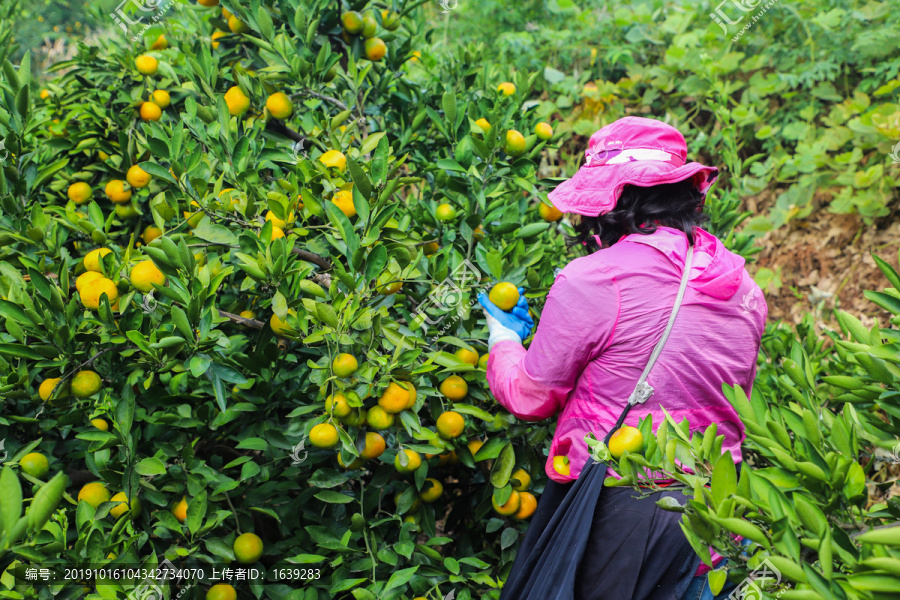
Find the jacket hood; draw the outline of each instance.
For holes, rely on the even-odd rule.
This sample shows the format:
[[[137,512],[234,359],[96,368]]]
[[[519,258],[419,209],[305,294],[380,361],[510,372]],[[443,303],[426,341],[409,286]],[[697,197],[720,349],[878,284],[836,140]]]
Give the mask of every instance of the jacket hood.
[[[698,227],[695,231],[695,241],[694,258],[688,286],[707,295],[724,300],[730,299],[737,292],[743,277],[745,262],[744,258],[728,250],[716,236]],[[674,228],[659,226],[656,232],[650,235],[640,234],[631,234],[624,237],[619,243],[626,242],[640,243],[654,247],[665,255],[670,261],[681,269],[685,264],[688,245],[687,238],[684,233]]]

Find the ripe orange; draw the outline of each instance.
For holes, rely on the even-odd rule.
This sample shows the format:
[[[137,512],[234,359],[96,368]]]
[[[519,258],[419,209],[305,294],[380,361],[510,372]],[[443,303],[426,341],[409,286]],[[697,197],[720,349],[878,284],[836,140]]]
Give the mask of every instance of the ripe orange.
[[[547,141],[551,139],[553,135],[553,130],[551,126],[546,122],[542,122],[537,124],[535,128],[535,133],[539,140]]]
[[[155,90],[151,95],[151,101],[162,109],[167,108],[171,103],[171,96],[167,91],[163,90]]]
[[[506,153],[513,157],[517,157],[523,155],[526,150],[526,139],[518,130],[509,130],[506,135],[506,139],[503,148]]]
[[[455,208],[451,205],[446,203],[438,206],[436,210],[435,215],[438,221],[445,222],[452,221],[456,217],[457,213]]]
[[[339,418],[340,422],[348,426],[361,427],[366,424],[366,413],[365,409],[359,408],[353,408],[347,416]]]
[[[479,356],[477,352],[473,350],[465,348],[460,348],[453,354],[458,358],[464,362],[473,366],[478,364]]]
[[[293,106],[289,97],[284,92],[276,92],[268,97],[266,103],[266,107],[271,115],[275,118],[281,120],[289,118],[293,111]]]
[[[378,430],[384,430],[390,428],[394,422],[394,416],[386,411],[381,407],[376,405],[368,409],[365,420],[372,428]]]
[[[398,276],[387,271],[385,271],[378,279],[376,282],[376,292],[381,295],[392,295],[398,293],[402,288],[403,282],[397,279]]]
[[[222,10],[222,17],[227,21],[232,15],[232,14],[227,8],[223,7]]]
[[[440,250],[440,246],[438,242],[430,242],[423,245],[423,252],[426,256],[430,256],[436,253]]]
[[[223,583],[218,583],[210,588],[205,596],[206,600],[237,600],[237,596],[235,588],[232,585]]]
[[[141,55],[136,58],[135,62],[137,70],[144,75],[152,75],[156,73],[158,68],[158,60],[154,57],[147,55]]]
[[[521,468],[512,474],[510,482],[515,490],[522,491],[526,491],[530,487],[532,479],[528,473],[523,469]]]
[[[355,373],[358,367],[358,361],[353,355],[346,353],[342,353],[335,358],[332,365],[333,371],[336,376],[343,378],[349,377]]]
[[[152,102],[143,102],[140,107],[140,116],[143,121],[158,121],[161,117],[162,112],[159,106]]]
[[[152,178],[150,174],[145,171],[138,165],[132,165],[126,173],[126,180],[132,188],[144,188],[149,184]]]
[[[506,516],[514,515],[519,510],[521,502],[521,498],[519,492],[513,490],[509,498],[505,504],[499,505],[493,497],[491,500],[492,505],[495,511],[500,514]]]
[[[552,465],[554,470],[561,475],[568,477],[570,474],[571,467],[570,466],[570,462],[567,456],[562,455],[558,455],[553,457]]]
[[[417,396],[417,392],[412,382],[407,381],[405,382],[400,382],[401,386],[408,390],[409,394],[409,398],[406,407],[407,410],[413,408],[416,402]]]
[[[153,225],[148,225],[144,230],[141,236],[144,244],[149,244],[155,239],[162,235],[162,231],[160,228]]]
[[[221,31],[215,31],[211,36],[212,44],[211,44],[214,49],[217,49],[221,43],[217,40],[220,38],[228,35],[228,33]]]
[[[77,373],[73,378],[70,384],[70,388],[73,396],[81,399],[90,397],[97,393],[102,388],[102,381],[100,377],[96,372],[89,370],[84,370]]]
[[[488,361],[489,359],[489,353],[486,353],[480,357],[477,366],[481,369],[485,369],[486,371]]]
[[[42,100],[46,100],[51,94],[49,90],[45,89],[42,89],[40,93],[40,97]]]
[[[332,201],[349,219],[357,215],[357,212],[353,202],[352,192],[348,190],[339,190],[334,195]]]
[[[241,34],[249,32],[250,30],[249,26],[236,17],[237,16],[232,15],[228,20],[227,24],[231,32],[237,34]]]
[[[539,214],[544,221],[551,222],[556,222],[562,218],[563,214],[560,210],[553,206],[550,206],[541,202],[539,205]]]
[[[459,401],[466,397],[468,390],[468,386],[465,380],[461,376],[453,375],[443,381],[440,386],[440,392],[449,399],[455,401]]]
[[[365,438],[365,446],[361,453],[360,452],[361,457],[367,460],[377,458],[385,451],[386,445],[384,438],[380,434],[373,432],[367,432]]]
[[[320,156],[319,161],[327,167],[332,168],[337,168],[340,172],[344,172],[346,168],[346,156],[338,150],[329,150]]]
[[[400,15],[394,11],[386,10],[382,10],[381,14],[382,18],[382,22],[385,29],[389,31],[393,31],[397,30],[400,26]]]
[[[409,473],[418,469],[422,462],[419,454],[413,450],[407,449],[402,449],[397,455],[394,462],[398,472],[403,473]],[[407,466],[402,466],[400,458],[401,454],[405,454],[407,461]]]
[[[472,440],[468,442],[467,446],[469,450],[473,457],[475,456],[480,449],[484,444],[484,442],[476,439],[477,440]]]
[[[288,224],[293,222],[295,218],[295,214],[292,210],[286,220],[281,219],[276,216],[274,212],[270,210],[266,213],[265,218],[266,221],[272,221],[273,225],[282,229],[286,228]]]
[[[247,532],[241,535],[236,538],[233,545],[234,554],[238,562],[245,564],[250,564],[256,562],[262,555],[264,549],[262,540],[256,534]]]
[[[224,96],[229,112],[233,116],[241,116],[246,113],[250,106],[250,100],[238,86],[232,86],[226,92]]]
[[[49,462],[46,456],[40,453],[34,452],[24,455],[19,461],[20,469],[25,473],[36,478],[41,478],[49,472]]]
[[[274,226],[272,228],[270,241],[273,241],[277,239],[284,238],[286,233],[280,227]],[[262,234],[262,231],[259,233]]]
[[[166,278],[162,271],[149,259],[139,263],[131,270],[130,279],[132,284],[135,288],[143,293],[147,293],[154,290],[153,283],[161,286],[165,284]]]
[[[70,200],[77,205],[83,204],[89,201],[92,197],[93,192],[91,186],[84,182],[77,182],[70,185],[67,191],[67,195]]]
[[[489,301],[504,311],[510,311],[519,302],[519,292],[514,284],[507,282],[500,282],[493,287],[489,294]]]
[[[84,485],[79,492],[77,499],[79,502],[83,500],[96,509],[101,504],[110,500],[110,494],[105,485],[101,482],[94,482]]]
[[[473,231],[473,236],[476,242],[480,242],[484,238],[485,234],[485,230],[483,225],[479,224]]]
[[[105,187],[105,193],[110,200],[115,203],[124,203],[131,199],[132,193],[131,189],[125,189],[125,182],[122,180],[115,179],[110,181],[109,181]]]
[[[516,93],[517,88],[513,83],[509,82],[504,82],[497,85],[497,90],[505,96],[510,96]]]
[[[89,252],[83,260],[83,264],[86,270],[100,273],[101,269],[100,262],[102,257],[113,252],[111,249],[105,248],[99,248]]]
[[[101,296],[106,295],[112,307],[118,298],[118,290],[114,282],[106,278],[99,278],[91,281],[86,284],[79,293],[80,300],[86,309],[95,310],[99,308]]]
[[[427,478],[419,495],[422,501],[426,503],[432,503],[438,500],[443,493],[443,486],[441,482],[433,478]],[[432,484],[429,487],[428,483]]]
[[[39,396],[44,403],[49,400],[57,386],[58,386],[62,378],[50,378],[43,380],[39,387]],[[59,391],[57,398],[64,398],[68,393],[68,385],[66,388]]]
[[[274,313],[270,319],[270,327],[275,334],[279,336],[287,336],[293,334],[294,330],[287,319],[283,321],[276,315]],[[296,311],[293,309],[288,309],[288,314],[296,316]]]
[[[344,30],[351,34],[358,34],[363,31],[364,24],[363,17],[359,12],[353,11],[349,11],[342,14],[341,19]]]
[[[95,418],[90,421],[93,426],[98,429],[102,431],[109,431],[109,424],[103,419],[99,418]]]
[[[346,470],[354,470],[358,469],[365,464],[365,460],[360,457],[355,457],[349,464],[345,464],[340,452],[339,452],[337,456],[338,464]]]
[[[459,437],[465,428],[465,420],[460,414],[454,411],[446,411],[439,416],[436,423],[436,426],[440,436],[445,439],[453,439]]]
[[[309,435],[310,441],[314,446],[322,448],[333,448],[338,444],[339,440],[338,432],[336,427],[329,423],[322,423],[313,427]]]
[[[486,135],[491,131],[491,126],[488,120],[484,118],[481,118],[476,121],[476,125],[480,127],[484,134]]]
[[[156,40],[153,43],[150,48],[153,50],[162,50],[168,48],[169,44],[164,34],[160,34]]]
[[[537,505],[537,501],[534,495],[529,492],[520,492],[520,505],[518,510],[514,513],[513,518],[520,520],[524,520],[530,518],[536,510]]]
[[[114,507],[110,509],[109,513],[113,518],[117,519],[127,511],[130,509],[134,518],[138,517],[141,510],[141,503],[139,498],[135,497],[130,502],[125,492],[120,492],[112,496],[111,501],[117,503]]]
[[[240,316],[247,319],[255,319],[256,316],[254,312],[250,310],[244,310],[239,313],[239,317]]]
[[[373,36],[371,39],[367,39],[365,43],[365,54],[368,59],[374,62],[379,61],[384,58],[387,52],[387,47],[385,43],[382,39]]]
[[[390,414],[395,414],[405,410],[409,401],[410,391],[404,387],[395,382],[391,382],[378,401],[378,405],[386,412]]]
[[[185,496],[177,503],[173,507],[171,512],[175,516],[178,521],[182,523],[186,520],[187,516],[187,512],[188,504]]]
[[[329,395],[326,401],[326,410],[330,413],[339,418],[348,416],[352,410],[346,398],[343,394],[338,393],[334,395]]]
[[[623,426],[611,436],[608,446],[611,455],[618,459],[627,451],[631,453],[639,452],[643,449],[644,441],[642,433],[637,428],[629,426]]]
[[[219,4],[219,0],[197,0],[198,4],[199,4],[205,7],[214,7],[218,5]]]

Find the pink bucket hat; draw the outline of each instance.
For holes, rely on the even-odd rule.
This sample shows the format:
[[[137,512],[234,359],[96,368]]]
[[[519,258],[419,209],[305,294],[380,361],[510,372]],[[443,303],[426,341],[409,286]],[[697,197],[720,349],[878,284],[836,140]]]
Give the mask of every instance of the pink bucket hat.
[[[613,210],[626,184],[647,187],[692,179],[696,187],[704,196],[718,175],[718,169],[693,162],[685,164],[687,152],[685,139],[677,129],[658,120],[628,116],[620,119],[600,129],[591,136],[585,162],[572,178],[558,186],[549,196],[555,207],[564,212],[581,214],[587,216],[598,216]]]

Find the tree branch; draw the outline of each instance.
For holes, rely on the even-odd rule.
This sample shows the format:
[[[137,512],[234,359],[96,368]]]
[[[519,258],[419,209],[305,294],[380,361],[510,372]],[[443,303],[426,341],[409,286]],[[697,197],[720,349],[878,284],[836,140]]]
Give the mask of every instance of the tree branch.
[[[266,326],[264,322],[254,319],[245,318],[235,314],[220,310],[218,310],[219,316],[223,317],[235,323],[240,324],[253,329],[259,330]]]
[[[314,253],[302,249],[294,248],[291,252],[303,260],[314,264],[326,270],[331,270],[333,266],[330,260]]]
[[[307,89],[290,95],[290,98],[293,99],[306,96],[311,97],[332,103],[343,111],[348,109],[346,105],[341,101],[335,98],[318,93]]]

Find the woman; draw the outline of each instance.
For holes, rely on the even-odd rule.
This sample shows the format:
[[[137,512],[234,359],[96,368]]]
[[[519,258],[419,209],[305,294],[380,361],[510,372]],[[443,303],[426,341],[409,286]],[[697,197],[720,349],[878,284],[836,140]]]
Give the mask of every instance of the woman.
[[[630,412],[624,424],[635,426],[650,413],[657,428],[666,409],[678,422],[687,417],[694,432],[716,423],[724,445],[740,463],[744,426],[722,391],[722,384],[739,385],[750,395],[767,309],[761,291],[744,268],[744,260],[699,226],[707,220],[702,210],[706,192],[717,176],[717,169],[686,161],[686,140],[675,128],[656,120],[626,116],[592,135],[585,163],[573,178],[559,186],[549,197],[558,209],[578,216],[575,241],[585,246],[591,254],[573,261],[563,269],[550,290],[536,332],[527,351],[522,344],[533,326],[524,298],[511,313],[502,312],[483,295],[478,298],[486,311],[490,333],[487,378],[496,399],[520,420],[538,421],[560,413],[545,469],[550,478],[520,552],[530,547],[589,458],[585,435],[590,432],[602,440],[618,419],[672,312],[690,243],[695,250],[686,290],[669,337],[647,380],[655,392]],[[638,500],[631,488],[605,488],[595,511],[587,549],[578,567],[575,599],[653,600],[710,597],[705,571],[680,528],[681,515],[657,508],[654,497]],[[679,492],[662,494],[686,500]]]

